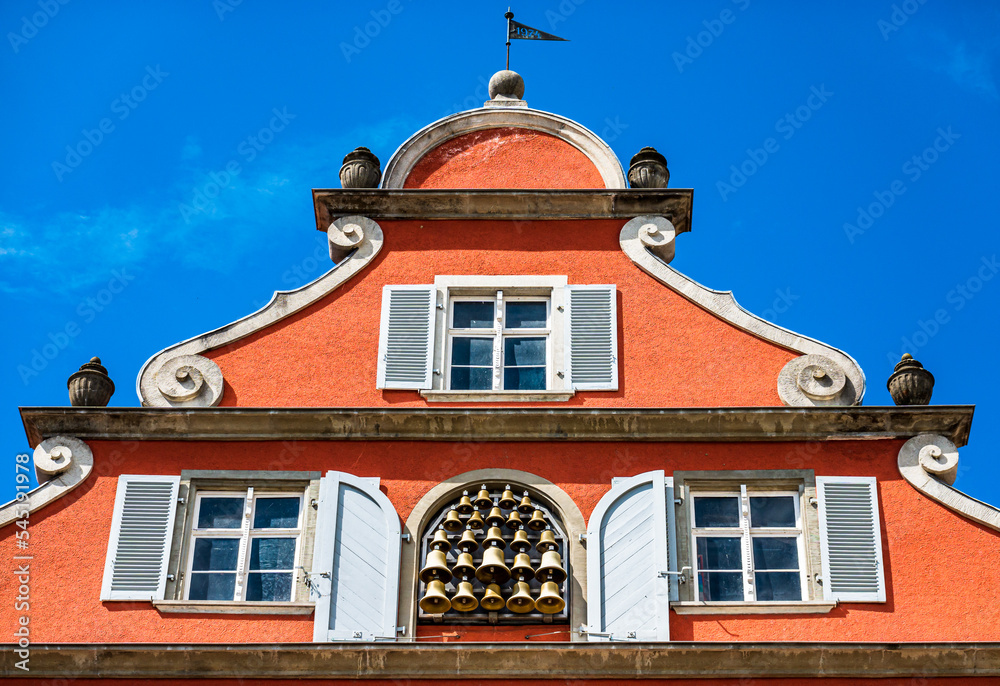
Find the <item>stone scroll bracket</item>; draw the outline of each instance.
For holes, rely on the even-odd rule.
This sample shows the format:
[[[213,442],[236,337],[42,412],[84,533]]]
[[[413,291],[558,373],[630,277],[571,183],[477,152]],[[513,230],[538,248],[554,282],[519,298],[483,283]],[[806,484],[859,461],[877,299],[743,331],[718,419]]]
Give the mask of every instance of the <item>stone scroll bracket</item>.
[[[823,355],[809,354],[795,358],[786,364],[779,373],[777,384],[779,397],[786,406],[848,406],[857,404],[859,400],[852,381],[847,375],[847,371],[832,359]]]
[[[33,460],[39,486],[24,494],[24,498],[12,501],[0,507],[0,527],[10,524],[26,509],[33,512],[73,490],[89,477],[93,470],[93,454],[89,446],[83,441],[74,437],[64,436],[55,436],[43,440],[34,450]]]

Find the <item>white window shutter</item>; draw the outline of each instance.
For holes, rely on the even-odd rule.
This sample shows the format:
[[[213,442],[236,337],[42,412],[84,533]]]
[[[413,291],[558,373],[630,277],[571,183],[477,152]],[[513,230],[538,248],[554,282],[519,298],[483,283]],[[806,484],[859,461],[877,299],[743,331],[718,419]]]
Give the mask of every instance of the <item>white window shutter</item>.
[[[120,475],[118,483],[101,594],[101,600],[160,600],[164,598],[168,560],[178,500],[180,476],[138,475]]]
[[[875,477],[816,477],[821,544],[822,580],[825,600],[849,602],[886,602],[886,593],[876,481]]]
[[[314,621],[314,642],[394,640],[396,633],[400,566],[401,534],[399,517],[388,498],[379,489],[377,479],[367,479],[331,470],[321,479],[312,580],[317,594]]]
[[[569,370],[571,386],[578,390],[618,390],[618,373],[617,308],[616,289],[615,285],[568,285],[568,305],[566,345],[567,357],[566,365]]]
[[[591,517],[587,531],[588,601],[588,638],[592,641],[669,641],[669,601],[677,586],[666,572],[676,570],[676,556],[672,526],[673,500],[673,482],[659,470],[617,481],[599,502]]]
[[[433,286],[384,286],[383,291],[377,372],[377,388],[392,389],[430,389],[432,384],[433,344],[436,304],[436,292]]]

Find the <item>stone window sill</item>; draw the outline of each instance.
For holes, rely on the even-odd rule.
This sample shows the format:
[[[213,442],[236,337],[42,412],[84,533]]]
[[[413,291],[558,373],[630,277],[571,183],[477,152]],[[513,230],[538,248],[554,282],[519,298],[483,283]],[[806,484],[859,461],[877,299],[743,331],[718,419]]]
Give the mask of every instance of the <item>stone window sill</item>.
[[[559,402],[568,400],[575,395],[575,390],[556,391],[552,390],[542,391],[469,391],[447,390],[422,390],[419,394],[430,402],[529,402],[546,401]]]
[[[314,603],[287,602],[222,601],[158,600],[152,603],[154,607],[162,613],[200,613],[223,614],[266,615],[278,614],[297,615],[305,615],[312,614],[315,608]]]
[[[837,603],[824,601],[780,602],[763,601],[759,602],[719,602],[682,601],[670,603],[676,614],[742,615],[753,614],[823,614],[828,613],[836,607]]]

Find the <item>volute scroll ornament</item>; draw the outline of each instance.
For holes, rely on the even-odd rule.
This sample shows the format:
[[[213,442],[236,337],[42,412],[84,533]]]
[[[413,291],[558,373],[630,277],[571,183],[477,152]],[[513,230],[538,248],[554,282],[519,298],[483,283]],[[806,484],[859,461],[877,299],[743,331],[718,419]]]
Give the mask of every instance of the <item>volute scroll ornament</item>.
[[[949,485],[953,485],[957,477],[959,457],[958,449],[950,440],[943,436],[932,434],[921,434],[908,440],[900,450],[900,459],[902,463],[919,466],[923,471]]]
[[[156,389],[160,395],[148,398],[150,406],[169,407],[214,407],[221,402],[223,391],[223,377],[221,369],[214,361],[200,355],[182,355],[166,360],[155,374]]]
[[[69,470],[75,466],[78,470],[82,468],[89,468],[93,462],[92,452],[88,445],[81,440],[73,437],[63,436],[55,436],[44,440],[35,447],[33,458],[37,480],[41,484],[46,482]]]
[[[367,217],[352,215],[339,218],[330,224],[327,231],[330,258],[334,263],[338,264],[354,250],[358,248],[363,242],[367,231],[374,235],[375,222]]]
[[[779,396],[786,406],[847,406],[856,404],[858,399],[852,383],[843,369],[835,362],[826,356],[815,354],[808,354],[795,358],[787,363],[779,373],[777,385]]]
[[[667,264],[674,258],[675,248],[676,228],[667,218],[660,216],[645,215],[634,218],[625,224],[623,228],[623,234],[627,231],[635,233],[643,247]]]

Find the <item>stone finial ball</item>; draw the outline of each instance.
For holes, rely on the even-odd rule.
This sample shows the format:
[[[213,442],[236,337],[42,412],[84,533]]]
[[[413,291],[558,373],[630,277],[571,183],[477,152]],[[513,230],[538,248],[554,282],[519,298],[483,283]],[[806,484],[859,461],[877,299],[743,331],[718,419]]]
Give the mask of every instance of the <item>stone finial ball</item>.
[[[490,80],[488,87],[490,98],[493,99],[499,95],[511,98],[522,99],[524,94],[524,80],[518,73],[508,70],[503,70],[494,74]]]

